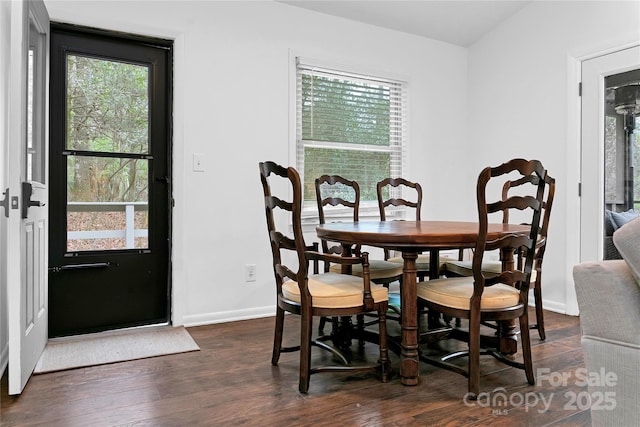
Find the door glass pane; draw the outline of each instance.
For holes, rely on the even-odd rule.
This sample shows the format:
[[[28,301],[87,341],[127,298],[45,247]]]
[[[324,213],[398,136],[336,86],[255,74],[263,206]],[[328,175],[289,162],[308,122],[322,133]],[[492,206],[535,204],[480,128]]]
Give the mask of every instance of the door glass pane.
[[[26,181],[34,181],[45,183],[44,144],[44,118],[45,114],[44,91],[45,73],[44,75],[45,52],[44,45],[45,35],[39,31],[35,22],[30,21],[29,34],[29,47],[27,63],[27,130],[26,153]]]
[[[34,59],[35,51],[29,48],[28,57],[27,95],[27,156],[26,179],[28,181],[32,181],[33,177],[33,158],[35,151],[33,144],[33,105],[34,77]]]
[[[67,251],[77,251],[148,248],[148,177],[149,161],[142,159],[112,158],[81,156],[67,156]]]
[[[617,212],[632,210],[640,211],[640,138],[638,137],[640,120],[640,82],[633,81],[620,83],[614,80],[619,85],[606,89],[605,119],[605,151],[604,155],[605,165],[605,209]],[[627,73],[622,74],[635,78],[640,78],[640,69],[633,74]],[[607,78],[607,82],[617,75]],[[631,97],[625,96],[631,92]],[[623,95],[618,95],[621,90]]]
[[[67,55],[67,135],[66,148],[72,150],[130,153],[149,153],[149,121],[149,68],[145,66],[75,55]]]
[[[640,213],[640,139],[639,135],[640,131],[640,69],[606,77],[604,138],[604,185],[605,208],[604,233],[604,259],[619,259],[620,255],[614,245],[612,236],[616,229],[633,219],[637,218]]]
[[[619,161],[618,156],[618,133],[619,121],[617,117],[612,115],[607,115],[605,118],[605,174],[604,178],[605,182],[605,201],[607,209],[614,210],[618,204],[622,204],[622,190],[617,189],[620,184],[617,174],[617,170]]]
[[[66,148],[73,151],[67,155],[67,252],[83,251],[148,248],[148,178],[151,159],[131,158],[130,154],[147,154],[149,149],[149,70],[147,66],[77,55],[68,55],[66,63],[67,69],[67,119]]]

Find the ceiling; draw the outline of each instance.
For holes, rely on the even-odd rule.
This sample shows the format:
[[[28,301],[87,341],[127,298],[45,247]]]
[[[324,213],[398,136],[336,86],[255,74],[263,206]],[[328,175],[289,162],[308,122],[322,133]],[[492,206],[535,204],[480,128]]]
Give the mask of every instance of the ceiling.
[[[339,17],[437,40],[461,46],[468,47],[502,22],[532,2],[520,0],[499,0],[495,1],[479,0],[448,0],[358,0],[354,1],[322,0],[279,0],[283,3]]]

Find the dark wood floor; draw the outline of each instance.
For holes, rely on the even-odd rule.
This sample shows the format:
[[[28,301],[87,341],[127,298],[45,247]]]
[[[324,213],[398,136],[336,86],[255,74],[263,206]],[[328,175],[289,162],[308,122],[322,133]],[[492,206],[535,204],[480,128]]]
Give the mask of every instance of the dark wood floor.
[[[422,363],[420,385],[413,387],[402,386],[398,373],[398,357],[391,355],[395,371],[389,383],[381,384],[373,373],[323,373],[312,376],[309,394],[303,395],[297,391],[298,353],[283,354],[279,367],[272,367],[270,363],[273,318],[267,318],[190,328],[190,333],[201,347],[200,351],[33,376],[20,397],[7,396],[7,374],[2,378],[0,393],[0,425],[5,426],[227,426],[232,425],[267,426],[310,425],[345,426],[536,426],[557,425],[590,426],[589,410],[571,408],[571,393],[586,392],[570,378],[566,384],[553,387],[548,380],[538,378],[536,386],[529,386],[522,371],[502,365],[489,356],[483,359],[481,390],[495,398],[502,392],[508,402],[504,405],[489,401],[465,402],[466,378]],[[532,331],[535,369],[546,369],[551,373],[572,375],[583,363],[578,318],[546,312],[547,340],[541,343],[536,331]],[[285,331],[286,337],[293,341],[298,330],[296,316],[288,316]],[[376,345],[365,344],[365,357],[375,358]],[[314,349],[316,363],[326,357],[319,349]]]

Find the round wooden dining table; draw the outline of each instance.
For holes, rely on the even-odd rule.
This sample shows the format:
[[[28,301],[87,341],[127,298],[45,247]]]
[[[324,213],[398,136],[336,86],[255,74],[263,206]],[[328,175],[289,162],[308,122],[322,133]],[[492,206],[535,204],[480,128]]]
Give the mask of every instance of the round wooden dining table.
[[[438,277],[438,251],[448,249],[474,248],[477,242],[479,227],[477,222],[444,221],[401,221],[377,221],[337,222],[318,225],[316,229],[317,235],[320,239],[342,243],[346,249],[355,244],[372,246],[400,251],[404,260],[401,299],[401,341],[400,368],[401,382],[406,385],[417,385],[419,380],[419,369],[418,342],[419,336],[417,310],[416,261],[418,253],[430,251],[430,270],[431,278]],[[493,223],[488,226],[488,240],[511,234],[521,235],[530,231],[529,226],[512,224]],[[517,342],[512,338],[500,341],[500,349],[506,354],[516,353]],[[511,269],[513,265],[513,253],[502,254],[503,269]],[[350,255],[349,251],[342,251],[346,256]]]

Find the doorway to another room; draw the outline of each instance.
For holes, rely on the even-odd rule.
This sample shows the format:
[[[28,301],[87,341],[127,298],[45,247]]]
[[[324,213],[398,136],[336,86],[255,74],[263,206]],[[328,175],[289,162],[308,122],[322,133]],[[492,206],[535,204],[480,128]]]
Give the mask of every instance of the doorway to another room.
[[[640,142],[637,134],[640,130],[640,46],[636,45],[582,61],[581,66],[582,87],[581,104],[580,248],[580,262],[593,261],[617,257],[612,238],[613,231],[638,215],[640,196]]]
[[[604,259],[621,259],[620,255],[614,245],[612,238],[613,232],[629,221],[640,216],[640,68],[622,73],[605,77],[605,131],[604,178],[605,204]]]

